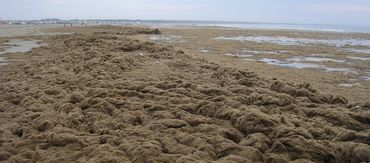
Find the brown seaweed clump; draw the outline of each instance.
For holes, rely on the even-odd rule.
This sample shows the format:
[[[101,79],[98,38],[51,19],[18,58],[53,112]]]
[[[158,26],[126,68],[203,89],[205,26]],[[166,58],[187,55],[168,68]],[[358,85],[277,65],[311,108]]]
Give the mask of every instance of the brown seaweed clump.
[[[370,112],[366,104],[350,107],[349,101],[343,97],[324,94],[314,88],[308,83],[289,83],[261,78],[254,73],[246,70],[225,67],[200,59],[196,59],[173,47],[164,46],[123,37],[114,32],[101,33],[98,29],[94,34],[79,33],[70,35],[50,36],[44,39],[48,46],[38,48],[26,54],[24,61],[2,67],[0,75],[0,161],[11,162],[182,162],[342,162],[363,162],[370,161]],[[126,35],[131,32],[123,31],[121,35]]]

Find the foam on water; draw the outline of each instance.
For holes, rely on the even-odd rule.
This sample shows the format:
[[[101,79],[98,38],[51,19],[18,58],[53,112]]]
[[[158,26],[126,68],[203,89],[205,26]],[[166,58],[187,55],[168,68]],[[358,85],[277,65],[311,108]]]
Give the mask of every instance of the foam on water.
[[[247,41],[261,43],[271,43],[275,44],[288,46],[291,45],[298,45],[302,46],[309,45],[324,45],[340,47],[348,45],[355,46],[370,46],[370,40],[362,39],[327,39],[328,40],[323,39],[319,39],[299,38],[294,38],[282,36],[273,37],[269,36],[220,36],[215,38],[215,39],[220,40],[222,40],[243,41],[241,42]]]

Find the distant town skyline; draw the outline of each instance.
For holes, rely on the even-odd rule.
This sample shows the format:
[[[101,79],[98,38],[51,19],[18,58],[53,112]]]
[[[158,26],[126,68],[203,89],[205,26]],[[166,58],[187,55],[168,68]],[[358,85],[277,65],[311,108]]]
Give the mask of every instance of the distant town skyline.
[[[309,24],[330,24],[360,26],[370,26],[370,1],[366,0],[303,0],[299,1],[293,0],[283,0],[279,1],[273,0],[236,0],[232,1],[222,0],[185,0],[181,1],[169,0],[106,0],[104,1],[96,0],[0,0],[0,19],[25,20],[29,20],[49,18],[70,19],[122,19],[163,20],[201,20],[224,21],[258,22],[269,23],[286,23]]]

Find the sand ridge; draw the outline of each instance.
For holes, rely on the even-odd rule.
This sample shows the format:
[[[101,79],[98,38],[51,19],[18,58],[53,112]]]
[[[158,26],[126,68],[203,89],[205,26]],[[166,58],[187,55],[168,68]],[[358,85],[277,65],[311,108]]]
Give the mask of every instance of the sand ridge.
[[[0,160],[10,162],[206,162],[333,162],[351,162],[370,161],[370,107],[369,103],[355,104],[343,97],[322,93],[314,88],[308,83],[289,83],[274,79],[267,79],[245,69],[238,69],[224,66],[186,54],[179,48],[131,39],[128,35],[137,34],[157,34],[158,30],[104,26],[91,28],[71,35],[51,36],[42,38],[49,46],[37,48],[25,54],[24,61],[5,66],[0,69],[0,110],[1,114],[0,141]]]

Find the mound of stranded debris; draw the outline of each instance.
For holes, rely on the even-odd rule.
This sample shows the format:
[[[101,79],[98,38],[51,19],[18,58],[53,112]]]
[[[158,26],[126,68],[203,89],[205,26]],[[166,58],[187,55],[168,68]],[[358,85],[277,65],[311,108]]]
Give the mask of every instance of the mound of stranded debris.
[[[130,39],[129,35],[142,34],[159,34],[158,30],[113,27],[111,31],[52,36],[47,36],[44,40],[48,45],[24,54],[24,60],[0,68],[0,160],[7,162],[154,162],[222,162],[229,163],[236,162],[353,162],[370,161],[370,103],[354,104],[343,97],[326,94],[314,88],[308,83],[285,83],[275,79],[268,79],[260,77],[247,69],[238,69],[220,66],[203,59],[197,59],[176,48]]]

